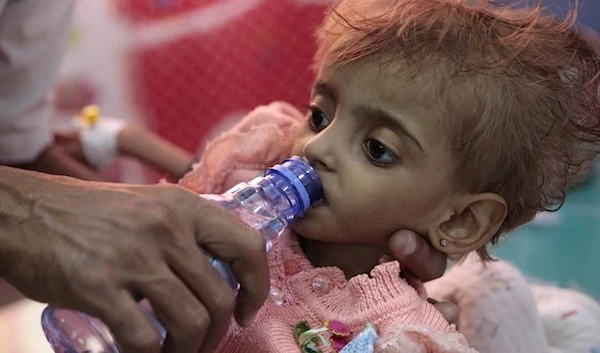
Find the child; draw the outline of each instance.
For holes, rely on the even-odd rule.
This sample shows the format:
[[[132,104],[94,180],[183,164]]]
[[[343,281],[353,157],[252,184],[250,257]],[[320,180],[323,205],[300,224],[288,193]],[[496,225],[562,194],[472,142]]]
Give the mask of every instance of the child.
[[[534,9],[500,7],[487,0],[343,0],[326,18],[318,33],[317,74],[306,118],[294,108],[281,102],[258,108],[232,130],[210,143],[200,163],[179,183],[199,193],[219,193],[288,156],[297,154],[309,160],[322,179],[325,197],[321,203],[313,207],[269,253],[272,289],[270,302],[261,309],[252,327],[243,329],[233,324],[217,352],[368,352],[376,342],[378,352],[471,352],[464,338],[427,302],[423,286],[412,278],[401,279],[401,264],[386,260],[387,239],[397,229],[411,229],[427,236],[432,246],[456,259],[472,251],[489,260],[486,245],[497,241],[500,236],[531,220],[537,212],[556,208],[563,202],[565,189],[598,154],[600,135],[599,83],[600,57],[593,46],[576,31],[572,18],[561,22],[542,13],[540,1]]]

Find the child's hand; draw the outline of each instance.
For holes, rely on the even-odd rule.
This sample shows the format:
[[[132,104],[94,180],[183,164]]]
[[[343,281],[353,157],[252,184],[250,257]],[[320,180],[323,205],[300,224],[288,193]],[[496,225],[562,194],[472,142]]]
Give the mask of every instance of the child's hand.
[[[32,170],[49,174],[69,176],[84,180],[99,181],[104,181],[104,177],[82,159],[78,157],[59,144],[55,143],[44,150],[33,162],[17,164],[11,166],[23,169]]]
[[[112,163],[120,155],[126,155],[146,163],[154,167],[160,172],[167,173],[178,179],[184,176],[193,162],[193,155],[141,126],[129,124],[120,119],[110,117],[100,116],[96,106],[85,107],[81,114],[83,117],[74,119],[75,129],[55,132],[55,144],[70,156],[94,169],[100,169]]]
[[[411,273],[424,282],[432,280],[440,277],[444,274],[447,264],[447,255],[438,251],[429,244],[424,238],[409,230],[402,230],[393,234],[390,239],[388,246],[392,256],[406,267]],[[447,302],[440,302],[430,299],[430,301],[442,314],[450,323],[457,323],[458,317],[458,308],[455,304]]]
[[[55,131],[54,135],[55,139],[55,144],[68,154],[95,169],[100,169],[114,162],[120,151],[117,139],[123,130],[127,125],[124,120],[108,117],[101,117],[97,106],[93,105],[83,108],[80,114],[73,117],[63,129]]]
[[[86,164],[88,164],[83,151],[79,134],[79,131],[75,130],[69,131],[55,131],[54,136],[55,145],[65,151],[69,155]]]

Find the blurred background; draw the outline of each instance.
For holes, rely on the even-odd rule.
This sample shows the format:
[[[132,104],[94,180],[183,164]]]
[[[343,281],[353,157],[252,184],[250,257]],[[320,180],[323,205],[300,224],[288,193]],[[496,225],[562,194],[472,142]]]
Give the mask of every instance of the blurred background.
[[[190,151],[200,152],[206,141],[231,125],[255,106],[281,99],[302,108],[308,101],[313,75],[310,69],[314,49],[313,30],[321,20],[329,0],[78,0],[68,49],[55,92],[57,120],[68,119],[82,107],[91,103],[99,104],[102,115],[113,116],[145,125],[172,142]],[[542,215],[507,239],[495,251],[496,256],[511,261],[534,280],[576,288],[600,300],[600,277],[598,273],[600,244],[600,173],[595,173],[581,190],[573,191],[563,208],[555,213]],[[6,324],[21,308],[14,301],[19,295],[5,285],[0,285],[0,305],[14,303],[0,309],[0,333],[16,330],[38,330],[37,317],[20,322],[21,328]],[[125,158],[109,171],[123,182],[154,183],[162,176]],[[600,31],[600,0],[581,0],[580,24]],[[551,11],[562,12],[568,7],[570,0],[551,0],[546,2]],[[0,352],[26,352],[20,347],[4,348],[0,346]]]

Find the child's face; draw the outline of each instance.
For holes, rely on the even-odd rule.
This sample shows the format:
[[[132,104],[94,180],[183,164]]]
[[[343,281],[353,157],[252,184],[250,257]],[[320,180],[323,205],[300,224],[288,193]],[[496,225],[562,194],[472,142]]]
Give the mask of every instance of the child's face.
[[[322,180],[326,202],[311,209],[304,218],[296,221],[292,227],[304,237],[319,241],[385,245],[390,235],[400,229],[412,229],[424,235],[439,219],[443,219],[451,196],[455,191],[451,177],[454,167],[449,140],[442,123],[444,118],[437,108],[435,98],[425,84],[417,79],[409,82],[403,78],[399,69],[394,70],[388,65],[381,66],[379,61],[363,61],[332,69],[325,63],[321,68],[311,95],[310,110],[307,123],[292,149],[292,154],[306,157],[311,161]]]

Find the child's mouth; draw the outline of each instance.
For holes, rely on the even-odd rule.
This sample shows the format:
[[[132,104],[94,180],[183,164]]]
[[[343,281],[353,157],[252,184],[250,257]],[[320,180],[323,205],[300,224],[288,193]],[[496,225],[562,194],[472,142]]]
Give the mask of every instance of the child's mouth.
[[[311,208],[315,208],[328,205],[327,204],[327,201],[325,197],[323,197],[323,198],[317,201],[312,204]]]

